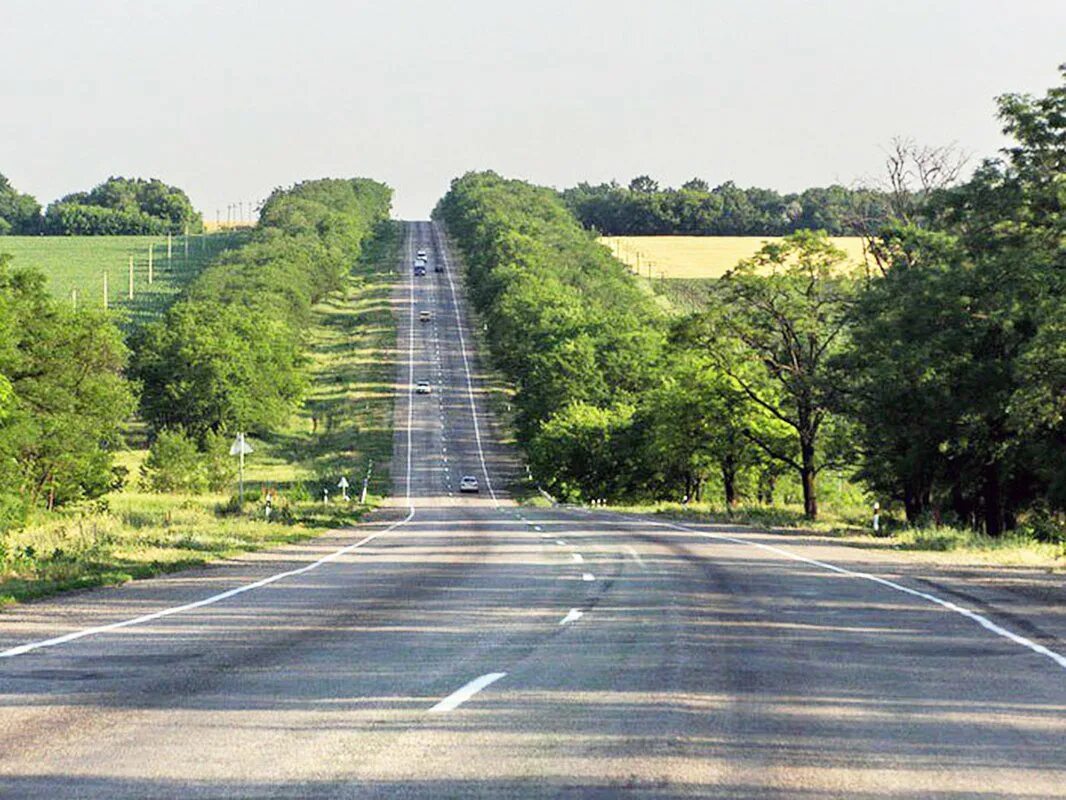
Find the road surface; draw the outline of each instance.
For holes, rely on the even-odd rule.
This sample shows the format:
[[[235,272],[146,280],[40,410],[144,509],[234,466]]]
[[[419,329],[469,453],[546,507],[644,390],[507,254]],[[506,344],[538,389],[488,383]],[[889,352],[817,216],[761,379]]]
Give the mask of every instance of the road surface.
[[[519,508],[506,497],[507,474],[514,467],[488,412],[458,272],[439,230],[429,223],[410,223],[396,299],[400,347],[393,505],[375,523],[200,570],[29,605],[0,614],[0,795],[5,798],[244,797],[656,797],[887,798],[1066,797],[1066,662],[1056,616],[1041,624],[913,579],[872,574],[862,552],[713,525],[686,526],[582,510]],[[430,253],[426,277],[411,276],[412,254],[421,247]],[[481,482],[477,497],[457,494],[458,481],[469,473]],[[422,379],[434,384],[430,395],[410,391]]]

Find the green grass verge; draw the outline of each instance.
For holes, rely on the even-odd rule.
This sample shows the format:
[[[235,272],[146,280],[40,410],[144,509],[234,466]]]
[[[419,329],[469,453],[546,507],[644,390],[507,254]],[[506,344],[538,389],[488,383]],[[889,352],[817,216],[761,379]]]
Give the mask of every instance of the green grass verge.
[[[135,326],[154,318],[171,304],[185,287],[219,252],[240,242],[247,234],[239,231],[190,236],[186,259],[184,236],[173,237],[171,260],[167,260],[166,236],[0,236],[0,253],[12,254],[14,267],[31,267],[46,275],[48,291],[59,300],[71,302],[73,290],[77,290],[79,306],[100,308],[103,304],[103,274],[108,273],[108,306],[123,313],[128,324]],[[134,257],[134,299],[129,300],[129,259]],[[150,244],[153,252],[152,284],[148,284],[148,257]]]
[[[681,521],[707,522],[747,525],[776,532],[810,535],[841,544],[870,550],[911,554],[918,560],[932,564],[1025,567],[1066,571],[1066,544],[1040,541],[1022,534],[990,537],[978,532],[950,527],[914,528],[888,522],[881,534],[873,535],[868,509],[855,507],[825,510],[817,521],[811,522],[804,517],[801,506],[742,505],[730,510],[721,505],[703,503],[683,505],[679,503],[661,503],[609,507],[613,510],[628,513],[650,513]]]
[[[116,462],[130,472],[126,488],[80,508],[40,515],[27,528],[0,536],[0,605],[81,588],[113,584],[184,569],[246,552],[310,538],[326,529],[348,525],[364,516],[390,489],[388,462],[391,455],[396,333],[390,303],[397,252],[401,240],[396,223],[381,227],[351,272],[346,290],[317,307],[315,324],[307,331],[312,385],[306,404],[276,435],[252,442],[255,451],[246,461],[246,504],[239,514],[230,495],[161,495],[142,492],[138,486],[139,469],[147,452],[133,449],[119,454]],[[334,486],[342,474],[352,483],[352,502],[345,504],[334,487],[330,505],[321,502],[321,488]],[[367,505],[356,503],[367,461],[372,458],[375,464]],[[278,499],[273,521],[264,519],[263,490],[277,489]]]

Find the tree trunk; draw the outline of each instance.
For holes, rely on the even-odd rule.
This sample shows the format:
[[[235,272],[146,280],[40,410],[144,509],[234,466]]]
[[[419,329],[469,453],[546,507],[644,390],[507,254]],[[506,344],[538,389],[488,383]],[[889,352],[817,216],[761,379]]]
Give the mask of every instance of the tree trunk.
[[[815,450],[813,441],[801,441],[801,468],[800,473],[802,485],[804,502],[804,512],[807,519],[815,520],[818,514],[816,488]]]
[[[985,476],[983,498],[985,529],[988,536],[999,536],[1004,532],[1005,524],[1002,497],[998,465],[994,463],[985,467]]]
[[[736,484],[736,467],[732,458],[725,458],[721,464],[722,476],[726,505],[730,507],[735,507],[737,503]]]

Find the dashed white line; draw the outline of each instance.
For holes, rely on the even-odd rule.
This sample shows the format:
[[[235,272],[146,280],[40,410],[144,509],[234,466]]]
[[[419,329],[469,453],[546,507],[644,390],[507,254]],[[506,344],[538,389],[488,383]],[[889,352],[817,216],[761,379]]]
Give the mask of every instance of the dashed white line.
[[[573,560],[577,563],[583,563],[584,560],[582,555],[579,553],[572,553],[571,555]]]
[[[556,539],[556,544],[560,546],[566,546],[566,541],[562,539]]]
[[[637,563],[642,569],[646,569],[646,566],[642,558],[633,546],[629,546],[627,545],[625,549],[634,559]]]
[[[586,572],[582,576],[582,580],[585,582],[592,582],[596,580],[594,574]]]
[[[496,672],[483,675],[469,682],[445,698],[429,709],[429,713],[442,713],[451,711],[491,684],[506,676],[506,672]]]
[[[583,612],[576,608],[572,608],[564,618],[559,623],[560,626],[578,620],[583,616]]]

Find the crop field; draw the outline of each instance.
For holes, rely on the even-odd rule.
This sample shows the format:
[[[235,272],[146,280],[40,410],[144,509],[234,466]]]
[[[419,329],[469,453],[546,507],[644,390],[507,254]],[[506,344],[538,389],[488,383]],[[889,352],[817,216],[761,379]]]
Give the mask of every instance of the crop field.
[[[614,255],[644,277],[678,279],[719,278],[741,260],[750,257],[766,242],[779,240],[781,237],[737,236],[668,236],[619,236],[601,237],[600,241],[611,249]],[[862,238],[858,237],[834,237],[832,241],[849,255],[849,259],[857,265],[863,262]]]
[[[49,290],[55,297],[73,302],[76,290],[78,306],[99,308],[103,303],[105,273],[107,277],[109,308],[126,310],[133,325],[151,318],[167,307],[186,284],[200,272],[207,263],[223,249],[239,241],[241,234],[219,233],[189,237],[187,258],[184,237],[176,236],[172,240],[171,259],[167,259],[167,237],[149,236],[0,236],[0,253],[12,254],[14,267],[33,267],[46,275]],[[129,257],[134,259],[133,301],[129,299]],[[148,283],[149,247],[152,251],[152,284]]]

